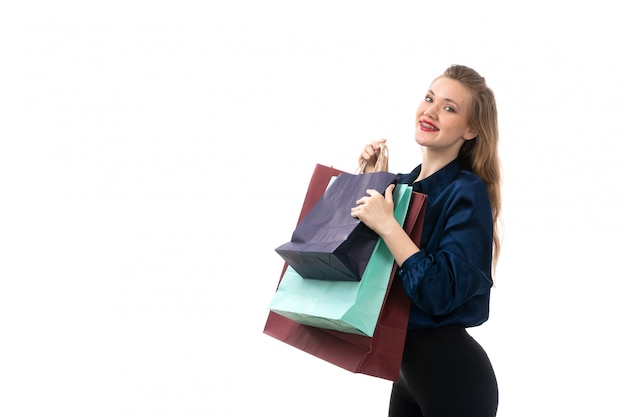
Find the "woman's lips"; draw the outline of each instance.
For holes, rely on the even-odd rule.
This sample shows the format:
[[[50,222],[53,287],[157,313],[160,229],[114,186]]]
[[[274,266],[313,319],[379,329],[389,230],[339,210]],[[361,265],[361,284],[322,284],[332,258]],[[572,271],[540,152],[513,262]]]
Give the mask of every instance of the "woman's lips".
[[[419,122],[420,129],[427,132],[435,132],[439,130],[437,127],[427,121],[423,119]]]

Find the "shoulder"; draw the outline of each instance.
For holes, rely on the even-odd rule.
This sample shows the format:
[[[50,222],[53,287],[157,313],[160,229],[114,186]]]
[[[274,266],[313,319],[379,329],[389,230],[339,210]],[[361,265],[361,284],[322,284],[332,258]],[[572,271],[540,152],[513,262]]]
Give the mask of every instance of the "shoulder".
[[[468,170],[461,170],[450,183],[447,190],[448,200],[450,204],[460,204],[464,206],[472,206],[478,208],[490,209],[490,202],[487,187],[484,181],[475,174]]]
[[[464,169],[459,171],[458,175],[454,179],[451,184],[452,185],[462,190],[471,190],[474,192],[483,190],[481,191],[487,192],[487,187],[484,181],[480,177],[468,170]]]

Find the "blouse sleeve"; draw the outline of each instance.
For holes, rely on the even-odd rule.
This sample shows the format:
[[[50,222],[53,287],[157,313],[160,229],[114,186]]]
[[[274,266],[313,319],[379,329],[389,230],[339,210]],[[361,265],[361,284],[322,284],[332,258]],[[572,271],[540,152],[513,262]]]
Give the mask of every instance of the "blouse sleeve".
[[[476,296],[483,295],[490,291],[492,284],[491,274],[492,242],[493,235],[491,209],[486,187],[481,180],[455,185],[456,189],[447,196],[435,229],[425,247],[405,261],[398,272],[406,292],[415,304],[431,316],[437,316],[449,314]]]

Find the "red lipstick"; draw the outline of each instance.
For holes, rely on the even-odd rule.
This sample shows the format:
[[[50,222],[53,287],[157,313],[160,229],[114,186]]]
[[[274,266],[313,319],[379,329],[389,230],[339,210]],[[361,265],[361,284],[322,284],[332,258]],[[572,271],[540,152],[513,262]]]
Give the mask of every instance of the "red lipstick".
[[[424,119],[421,119],[419,122],[420,129],[423,131],[430,132],[435,132],[439,130],[437,127]]]

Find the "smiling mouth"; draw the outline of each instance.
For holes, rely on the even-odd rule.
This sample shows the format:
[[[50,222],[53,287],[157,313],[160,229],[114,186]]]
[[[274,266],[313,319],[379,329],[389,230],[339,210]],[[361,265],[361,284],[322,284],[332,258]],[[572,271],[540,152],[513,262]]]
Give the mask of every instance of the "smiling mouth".
[[[439,130],[438,128],[431,124],[423,120],[420,120],[419,124],[421,130],[429,132],[435,132]]]

